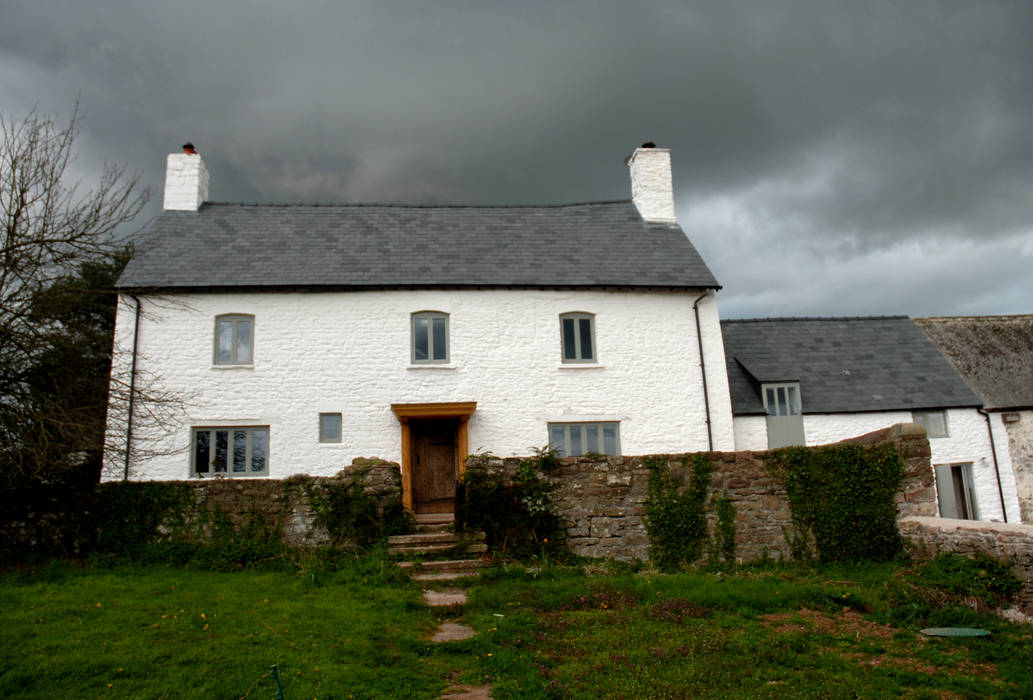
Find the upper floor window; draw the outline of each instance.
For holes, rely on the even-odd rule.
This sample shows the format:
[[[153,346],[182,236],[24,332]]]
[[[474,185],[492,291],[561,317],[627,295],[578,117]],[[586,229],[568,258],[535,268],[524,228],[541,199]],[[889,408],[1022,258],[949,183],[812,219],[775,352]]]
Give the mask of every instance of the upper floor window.
[[[428,311],[412,314],[412,362],[424,364],[431,363],[445,363],[449,361],[448,323],[449,315],[442,312]]]
[[[562,359],[563,363],[597,362],[594,337],[594,316],[588,313],[574,312],[560,315],[562,351]]]
[[[620,454],[619,435],[619,424],[615,422],[589,422],[587,423],[552,423],[548,424],[550,448],[555,449],[559,457],[577,456],[589,453],[615,456]]]
[[[200,475],[212,474],[226,476],[268,476],[269,426],[259,427],[203,427],[193,428],[192,451],[193,473]]]
[[[214,359],[215,365],[249,365],[253,363],[253,347],[254,317],[250,315],[234,314],[216,316]]]
[[[925,428],[928,438],[938,438],[949,437],[946,411],[942,410],[936,410],[932,411],[913,411],[913,421]]]

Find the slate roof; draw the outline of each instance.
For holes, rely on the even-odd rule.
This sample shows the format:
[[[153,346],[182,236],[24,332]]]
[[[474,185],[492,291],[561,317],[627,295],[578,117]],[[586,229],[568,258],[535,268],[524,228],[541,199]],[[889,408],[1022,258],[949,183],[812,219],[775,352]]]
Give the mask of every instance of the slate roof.
[[[982,402],[910,318],[903,316],[854,318],[785,318],[721,321],[734,415],[764,414],[760,391],[760,382],[799,381],[804,414],[880,411],[979,406]]]
[[[646,225],[631,200],[553,206],[501,207],[376,205],[265,205],[206,203],[197,211],[165,211],[155,219],[117,285],[123,289],[202,290],[253,288],[296,288],[360,289],[394,287],[605,287],[717,288],[721,287],[678,225]]]
[[[915,322],[950,361],[956,369],[983,400],[986,408],[999,410],[1033,408],[1033,315],[1012,315],[1006,316],[955,317],[918,318]]]

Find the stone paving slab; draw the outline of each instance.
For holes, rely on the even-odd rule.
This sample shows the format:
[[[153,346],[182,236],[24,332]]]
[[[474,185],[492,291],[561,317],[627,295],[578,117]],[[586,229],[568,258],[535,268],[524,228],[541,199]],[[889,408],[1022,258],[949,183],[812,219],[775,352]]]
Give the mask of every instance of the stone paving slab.
[[[440,697],[444,700],[492,700],[491,690],[491,686],[458,686],[450,688]]]
[[[428,590],[423,590],[423,597],[428,605],[434,607],[445,607],[465,604],[467,600],[466,592],[460,589],[447,589],[442,591]]]
[[[466,625],[452,622],[443,622],[431,638],[432,642],[444,642],[465,640],[473,637],[477,634],[474,629]]]

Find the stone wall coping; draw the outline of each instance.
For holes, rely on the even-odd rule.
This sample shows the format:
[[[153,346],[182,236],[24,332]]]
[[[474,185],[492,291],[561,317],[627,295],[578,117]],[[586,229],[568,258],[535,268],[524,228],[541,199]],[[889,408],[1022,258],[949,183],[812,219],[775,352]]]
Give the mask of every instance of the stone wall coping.
[[[911,522],[921,526],[943,530],[962,530],[1007,533],[1033,537],[1033,524],[1005,523],[986,521],[964,520],[922,516],[909,516],[898,520],[901,525]]]

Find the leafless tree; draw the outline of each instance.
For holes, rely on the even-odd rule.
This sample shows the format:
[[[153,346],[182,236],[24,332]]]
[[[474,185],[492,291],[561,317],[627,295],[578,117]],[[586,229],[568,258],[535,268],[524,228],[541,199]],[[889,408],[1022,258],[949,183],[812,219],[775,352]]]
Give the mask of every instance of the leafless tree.
[[[39,296],[58,280],[76,274],[84,263],[110,259],[119,243],[120,228],[136,216],[148,200],[148,192],[140,187],[137,177],[127,175],[123,167],[104,162],[92,188],[71,180],[70,167],[75,157],[74,144],[80,128],[78,104],[65,124],[35,111],[21,118],[0,115],[0,456],[6,469],[14,468],[27,476],[43,467],[21,449],[26,436],[36,434],[41,419],[39,401],[33,398],[31,376],[41,355],[46,352],[60,321],[40,316],[37,309]]]

